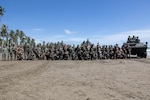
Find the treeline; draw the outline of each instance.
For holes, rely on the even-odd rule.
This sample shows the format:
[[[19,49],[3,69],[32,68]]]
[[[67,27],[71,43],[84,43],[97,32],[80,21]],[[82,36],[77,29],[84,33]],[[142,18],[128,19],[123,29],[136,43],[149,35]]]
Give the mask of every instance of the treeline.
[[[34,46],[35,44],[35,39],[32,38],[26,35],[23,31],[18,29],[16,30],[10,30],[9,32],[8,27],[8,26],[4,24],[3,23],[0,27],[0,44],[1,48],[4,44],[6,46],[13,45],[29,45]],[[3,16],[5,11],[4,8],[3,9],[0,5],[0,18]]]
[[[0,46],[4,45],[8,46],[9,45],[28,45],[35,46],[35,39],[31,38],[28,36],[26,36],[26,35],[23,31],[19,30],[12,30],[8,31],[8,28],[4,23],[1,27],[0,36]]]

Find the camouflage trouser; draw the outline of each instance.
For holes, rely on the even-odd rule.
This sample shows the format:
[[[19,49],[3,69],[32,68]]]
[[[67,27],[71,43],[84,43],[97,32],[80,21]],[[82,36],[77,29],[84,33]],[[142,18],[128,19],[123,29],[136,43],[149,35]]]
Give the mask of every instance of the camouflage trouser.
[[[102,53],[101,52],[97,52],[97,57],[98,59],[102,59]]]
[[[94,53],[90,53],[90,60],[96,59],[95,58],[95,57]]]
[[[13,56],[13,53],[11,51],[9,54],[8,52],[7,58],[8,60],[12,60]]]
[[[13,60],[16,60],[17,58],[17,52],[15,50],[12,54],[13,58]]]
[[[23,55],[24,55],[24,56],[25,61],[28,57],[28,55],[26,51],[25,51]]]
[[[8,54],[3,52],[2,55],[2,60],[6,60],[7,55]]]
[[[71,55],[72,60],[75,60],[76,59],[76,55],[77,54],[73,53]]]
[[[23,60],[23,55],[20,53],[18,53],[17,56],[17,60]]]
[[[63,57],[64,60],[68,60],[69,56],[68,54],[64,54]]]

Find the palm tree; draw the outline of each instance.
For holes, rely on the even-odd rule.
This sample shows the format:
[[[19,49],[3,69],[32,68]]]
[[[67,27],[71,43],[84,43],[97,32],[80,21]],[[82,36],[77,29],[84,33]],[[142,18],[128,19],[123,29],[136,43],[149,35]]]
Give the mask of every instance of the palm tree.
[[[0,33],[2,38],[3,38],[3,40],[2,47],[5,40],[4,39],[4,38],[6,38],[6,42],[9,42],[7,41],[8,39],[7,26],[3,24],[1,28],[1,33]]]
[[[19,37],[20,32],[17,28],[15,35],[17,38],[17,46],[19,42],[20,42]]]
[[[4,8],[3,9],[0,5],[0,22],[1,20],[2,15],[3,16],[5,11]]]
[[[26,37],[23,31],[20,31],[19,38],[20,36],[20,45],[23,45],[25,41]]]
[[[4,8],[3,9],[0,5],[0,22],[1,20],[2,15],[3,16],[5,11]],[[3,50],[4,39],[4,36],[2,31],[1,30],[0,34],[3,38],[2,40],[1,38],[1,43],[2,41],[1,45]]]
[[[2,41],[3,41],[0,37],[0,46],[2,46]]]
[[[31,46],[35,47],[36,43],[35,44],[35,39],[32,38],[31,41]]]
[[[0,18],[3,16],[5,11],[3,10],[5,9],[0,6]],[[1,30],[1,34],[0,32],[1,37],[4,37],[4,36],[2,32],[2,28]],[[1,18],[0,20],[1,22]],[[3,26],[2,27],[3,29]],[[2,36],[2,35],[3,35],[3,36]]]
[[[31,41],[30,37],[28,35],[27,37],[27,44],[30,45]]]
[[[3,9],[0,5],[0,16],[3,16],[5,11],[4,8]]]
[[[15,45],[18,45],[18,38],[16,34],[14,34],[14,41]]]
[[[2,46],[2,41],[3,41],[0,37],[0,46]]]
[[[12,30],[11,29],[9,34],[10,40],[11,45],[12,44],[16,44],[17,46],[18,43],[17,36],[16,36],[14,31]]]
[[[31,47],[31,40],[29,36],[27,36],[26,39],[24,46],[25,47]]]
[[[25,41],[26,36],[25,35],[23,31],[17,30],[16,31],[16,36],[19,38],[18,43],[20,42],[20,46],[21,44],[22,46]]]

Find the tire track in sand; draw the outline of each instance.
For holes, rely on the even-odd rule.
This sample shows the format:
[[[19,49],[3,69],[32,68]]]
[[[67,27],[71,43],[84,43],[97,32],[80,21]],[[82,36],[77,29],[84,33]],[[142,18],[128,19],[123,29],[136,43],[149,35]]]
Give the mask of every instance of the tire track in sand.
[[[49,68],[48,63],[50,62],[46,61],[42,61],[42,63],[41,61],[37,67],[36,65],[38,64],[29,64],[33,66],[29,66],[28,65],[27,70],[20,70],[20,71],[15,73],[11,73],[3,77],[0,77],[0,94],[4,94],[8,92],[11,87],[17,84],[19,84],[19,81],[24,80],[30,81],[29,80],[33,78],[31,77],[38,77],[38,75],[39,75],[43,72],[45,71],[43,70],[47,70],[48,66]],[[17,63],[21,66],[23,66],[23,64],[28,63],[28,62],[23,62],[25,63]],[[31,62],[29,62],[29,63],[33,63]]]

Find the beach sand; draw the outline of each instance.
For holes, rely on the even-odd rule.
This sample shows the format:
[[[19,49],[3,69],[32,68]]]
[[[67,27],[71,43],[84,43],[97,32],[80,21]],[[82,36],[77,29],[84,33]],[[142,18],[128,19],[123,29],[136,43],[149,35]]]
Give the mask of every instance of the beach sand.
[[[115,60],[106,60],[84,61],[0,61],[0,100],[150,100],[150,58],[145,59],[137,59]]]

